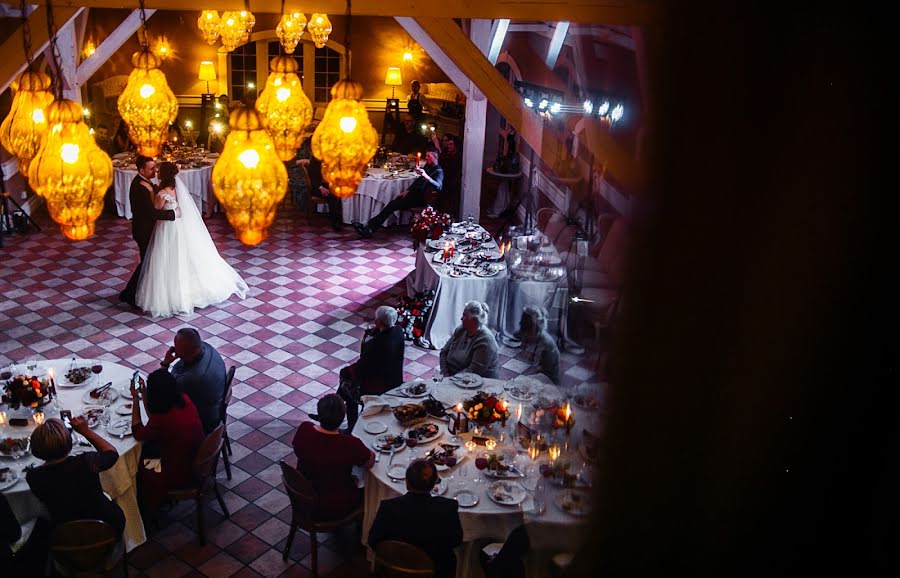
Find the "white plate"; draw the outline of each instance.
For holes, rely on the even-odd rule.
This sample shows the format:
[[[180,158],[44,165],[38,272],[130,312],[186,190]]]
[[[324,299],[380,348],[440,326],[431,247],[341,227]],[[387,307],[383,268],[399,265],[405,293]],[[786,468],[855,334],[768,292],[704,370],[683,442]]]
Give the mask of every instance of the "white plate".
[[[479,499],[477,495],[472,492],[467,490],[464,490],[457,493],[455,497],[460,507],[472,507],[478,504]]]
[[[430,425],[436,427],[436,433],[430,437],[422,438],[417,438],[417,444],[426,444],[431,442],[441,437],[442,433],[442,429],[440,425],[430,422],[424,422],[414,426],[412,426],[406,430],[403,435],[407,438],[410,437],[409,433],[418,428]]]
[[[118,391],[112,387],[110,387],[103,392],[99,398],[91,397],[90,394],[95,388],[85,391],[82,397],[82,401],[84,404],[95,405],[104,403],[104,399],[108,399],[111,403],[118,399],[119,395]]]
[[[107,431],[110,435],[122,437],[132,435],[131,424],[131,419],[118,419],[111,422],[107,427]]]
[[[468,454],[465,452],[461,453],[456,453],[457,461],[453,467],[457,467],[460,463],[466,459]],[[437,471],[440,472],[448,471],[450,468],[449,466],[442,464],[434,464]]]
[[[465,389],[474,389],[483,386],[483,381],[482,377],[472,373],[457,373],[448,379],[456,385],[456,386]]]
[[[388,477],[394,481],[398,481],[405,480],[406,472],[406,467],[399,465],[393,465],[387,472]]]
[[[459,269],[450,269],[447,274],[451,277],[456,278],[468,277],[469,275],[468,273]]]
[[[439,477],[435,485],[430,492],[432,496],[439,496],[444,494],[447,490],[447,484],[444,479]]]
[[[12,439],[23,439],[27,440],[25,449],[20,452],[22,452],[19,457],[15,457],[10,453],[4,453],[0,452],[0,458],[17,459],[25,456],[29,454],[30,450],[30,438],[25,436]],[[13,437],[11,436],[3,436],[6,437]]]
[[[377,435],[383,433],[387,430],[387,426],[379,421],[373,421],[364,423],[364,430],[368,433]]]
[[[132,402],[129,401],[121,405],[117,406],[115,410],[116,414],[121,415],[132,415]]]
[[[502,505],[515,505],[519,504],[525,500],[527,496],[525,489],[519,484],[506,481],[499,481],[491,483],[486,494],[495,502]]]
[[[112,159],[124,159],[129,157],[131,153],[124,152],[113,155]]]
[[[96,427],[100,422],[103,415],[106,411],[106,408],[101,405],[85,405],[82,409],[82,414],[85,418],[90,428]],[[93,418],[89,417],[91,413],[95,414]]]
[[[425,390],[421,393],[412,393],[411,388],[419,383],[425,383],[423,382],[418,382],[410,385],[399,390],[400,393],[407,396],[411,398],[423,398],[428,396],[432,391],[431,387],[425,384]]]
[[[57,386],[67,388],[83,387],[92,382],[92,379],[94,374],[90,372],[90,366],[76,363],[76,367],[82,368],[82,367],[87,369],[89,374],[87,379],[80,383],[76,384],[72,382],[66,377],[66,373],[68,373],[68,369],[61,375],[55,378]]]
[[[498,275],[502,269],[498,267],[493,267],[486,269],[480,267],[475,270],[475,274],[480,277],[492,277]]]
[[[433,261],[439,263],[444,263],[443,255],[443,251],[437,251],[432,258]]]
[[[534,398],[534,394],[532,392],[530,388],[526,389],[522,386],[513,386],[506,390],[507,395],[512,399],[519,401],[530,401]]]
[[[7,479],[4,481],[0,481],[0,491],[3,491],[15,485],[21,478],[19,474],[11,470],[6,473]]]
[[[391,445],[385,445],[386,437],[393,434],[382,434],[376,438],[373,442],[373,448],[377,451],[384,453],[391,453]],[[405,438],[400,446],[394,445],[394,452],[398,452],[403,450],[406,447]],[[394,436],[397,437],[403,437],[401,436]]]
[[[127,400],[131,400],[132,398],[130,387],[125,387],[117,389],[122,398]]]
[[[428,239],[426,242],[426,246],[434,250],[440,250],[444,248],[444,244],[448,242],[446,239]]]
[[[591,510],[591,501],[590,496],[587,492],[575,490],[564,490],[557,495],[555,502],[558,508],[562,511],[573,516],[580,517],[590,514]]]

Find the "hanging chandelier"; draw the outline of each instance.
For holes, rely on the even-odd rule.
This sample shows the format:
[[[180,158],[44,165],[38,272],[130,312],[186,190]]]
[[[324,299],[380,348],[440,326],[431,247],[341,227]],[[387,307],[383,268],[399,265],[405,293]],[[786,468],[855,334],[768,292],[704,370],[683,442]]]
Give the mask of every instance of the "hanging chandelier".
[[[105,194],[112,183],[113,170],[110,158],[96,143],[83,121],[83,109],[80,104],[63,98],[59,50],[51,6],[48,0],[47,8],[48,34],[50,38],[50,58],[53,62],[55,73],[56,100],[48,106],[46,115],[49,128],[35,157],[29,165],[28,180],[33,189],[46,200],[49,214],[59,224],[64,235],[73,240],[84,240],[93,234],[96,220],[102,212]]]
[[[295,59],[289,56],[275,56],[270,63],[270,72],[263,90],[256,102],[256,108],[266,129],[273,140],[277,154],[282,161],[291,161],[302,142],[303,130],[310,121],[312,114],[312,105],[303,90],[302,82],[297,74],[298,65]]]
[[[222,14],[219,29],[219,33],[221,37],[223,46],[227,52],[231,52],[237,47],[247,42],[251,31],[255,23],[255,16],[250,12],[249,7],[242,11],[227,11]],[[249,5],[246,1],[244,5]]]
[[[33,70],[33,59],[30,41],[30,30],[24,1],[21,2],[23,34],[23,47],[27,62],[27,68],[18,78],[14,87],[15,93],[9,113],[0,126],[0,144],[17,158],[19,172],[27,177],[29,163],[37,153],[41,143],[48,130],[46,119],[46,107],[55,99],[50,91],[51,79],[46,73]]]
[[[314,43],[317,48],[324,47],[332,30],[332,25],[325,13],[315,13],[311,15],[307,28]]]
[[[212,172],[213,193],[225,209],[227,218],[234,229],[239,240],[248,245],[256,245],[266,238],[268,228],[274,220],[277,206],[285,196],[287,189],[287,174],[284,164],[275,153],[273,140],[266,131],[259,114],[251,108],[239,107],[231,113],[229,125],[231,129],[220,157]]]
[[[337,82],[331,89],[332,100],[328,104],[324,117],[316,129],[312,139],[312,153],[322,161],[322,171],[323,179],[330,184],[330,189],[337,197],[344,198],[353,195],[364,175],[367,163],[374,155],[378,146],[377,133],[371,124],[365,107],[360,101],[362,94],[361,84],[351,81],[349,61],[347,67],[347,79]],[[346,52],[345,59],[350,52],[350,0],[347,4],[347,27],[345,39]]]
[[[285,52],[292,55],[301,38],[307,23],[307,18],[301,13],[295,12],[293,13],[283,13],[282,17],[276,29],[276,34]],[[282,0],[282,13],[284,9],[284,1]]]
[[[221,24],[221,20],[216,10],[203,10],[198,19],[197,24],[202,34],[205,41],[212,46],[217,42],[219,35],[219,29]]]
[[[130,75],[125,89],[118,99],[118,110],[127,127],[130,139],[137,145],[140,154],[152,157],[158,155],[167,137],[168,127],[177,117],[178,107],[177,100],[168,85],[164,74],[159,68],[160,60],[145,46],[132,56],[133,70]]]

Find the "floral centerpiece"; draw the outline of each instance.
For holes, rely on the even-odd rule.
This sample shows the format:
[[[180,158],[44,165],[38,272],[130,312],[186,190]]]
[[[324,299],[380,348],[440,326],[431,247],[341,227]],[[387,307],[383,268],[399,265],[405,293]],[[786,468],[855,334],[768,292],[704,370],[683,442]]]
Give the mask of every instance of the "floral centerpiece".
[[[479,391],[473,398],[467,399],[462,401],[462,406],[469,420],[485,425],[499,421],[506,422],[510,414],[507,403],[500,398],[482,391]]]
[[[539,398],[534,405],[535,408],[529,420],[531,424],[535,426],[540,430],[558,429],[565,428],[568,433],[575,424],[574,415],[569,404],[563,404],[557,400],[552,400],[544,398]]]
[[[451,216],[446,213],[440,213],[430,206],[428,206],[415,217],[411,226],[411,232],[413,237],[416,242],[421,243],[428,239],[436,239],[440,238],[445,229],[449,228],[452,222]]]
[[[4,386],[4,392],[2,396],[3,402],[8,404],[13,407],[17,407],[21,405],[33,407],[37,407],[46,403],[49,399],[49,384],[48,380],[38,380],[35,376],[18,375],[9,380]]]
[[[423,338],[429,313],[434,301],[434,290],[417,293],[414,297],[401,296],[397,307],[398,319],[397,323],[403,330],[405,340],[412,340],[418,345],[423,345]]]

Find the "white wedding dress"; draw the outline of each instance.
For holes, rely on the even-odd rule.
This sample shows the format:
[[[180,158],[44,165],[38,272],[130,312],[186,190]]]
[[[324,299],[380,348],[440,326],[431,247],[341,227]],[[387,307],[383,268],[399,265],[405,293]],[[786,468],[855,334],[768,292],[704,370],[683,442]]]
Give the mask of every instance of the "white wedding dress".
[[[244,299],[249,288],[240,276],[219,254],[192,198],[183,182],[176,175],[176,199],[167,194],[164,209],[181,208],[181,215],[173,221],[157,220],[145,257],[136,295],[136,303],[140,308],[154,317],[169,317],[181,314],[191,314],[195,308],[201,308],[227,300],[233,293]]]

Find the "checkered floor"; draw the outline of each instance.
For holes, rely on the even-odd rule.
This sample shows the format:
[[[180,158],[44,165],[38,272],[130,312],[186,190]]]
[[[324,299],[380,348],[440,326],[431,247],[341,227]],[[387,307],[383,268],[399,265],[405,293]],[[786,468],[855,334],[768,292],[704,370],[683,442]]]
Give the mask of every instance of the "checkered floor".
[[[222,215],[206,222],[220,251],[251,287],[249,297],[202,309],[189,317],[154,320],[119,302],[117,297],[136,263],[137,253],[127,220],[103,216],[92,239],[78,243],[65,240],[53,222],[39,218],[42,232],[5,238],[0,254],[0,364],[36,358],[99,357],[152,372],[180,327],[191,325],[224,356],[227,365],[237,365],[229,431],[233,444],[233,481],[227,481],[221,473],[231,517],[225,520],[214,501],[208,506],[209,544],[201,548],[196,541],[196,514],[189,503],[167,512],[158,529],[151,527],[149,541],[129,556],[136,574],[172,578],[185,575],[230,576],[310,576],[309,538],[298,532],[287,564],[280,559],[290,520],[290,505],[281,485],[277,461],[290,454],[293,430],[315,410],[317,399],[338,386],[338,369],[357,357],[362,330],[380,304],[394,305],[405,289],[403,278],[413,269],[414,255],[408,233],[402,229],[382,231],[373,240],[361,241],[350,227],[334,233],[321,218],[308,225],[299,212],[281,210],[267,241],[253,248],[240,245]],[[319,564],[322,576],[368,576],[358,534],[352,529],[320,539]],[[405,378],[428,377],[438,362],[437,352],[406,345]],[[563,353],[563,386],[581,382],[592,377],[595,355],[576,357]],[[516,357],[517,350],[501,348],[502,379],[516,375],[528,365]]]

